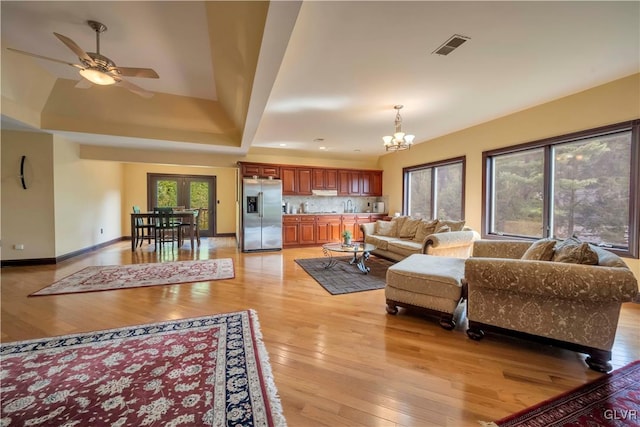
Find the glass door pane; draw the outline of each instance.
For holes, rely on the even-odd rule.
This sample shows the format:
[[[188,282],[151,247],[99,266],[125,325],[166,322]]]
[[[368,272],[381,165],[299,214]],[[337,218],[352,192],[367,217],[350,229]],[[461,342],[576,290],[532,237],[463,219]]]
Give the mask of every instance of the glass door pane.
[[[156,206],[161,207],[173,207],[178,206],[178,192],[179,184],[177,179],[157,179],[155,189],[156,196],[154,205],[149,207],[151,209]]]
[[[200,208],[200,216],[198,222],[201,235],[208,235],[210,230],[209,223],[209,215],[211,196],[211,192],[209,180],[200,180],[193,178],[188,178],[187,180],[189,187],[189,195],[188,206],[193,209]]]
[[[151,210],[154,206],[182,207],[189,209],[201,208],[198,224],[201,237],[215,236],[215,189],[216,181],[215,176],[178,175],[160,174],[148,174],[148,205]]]

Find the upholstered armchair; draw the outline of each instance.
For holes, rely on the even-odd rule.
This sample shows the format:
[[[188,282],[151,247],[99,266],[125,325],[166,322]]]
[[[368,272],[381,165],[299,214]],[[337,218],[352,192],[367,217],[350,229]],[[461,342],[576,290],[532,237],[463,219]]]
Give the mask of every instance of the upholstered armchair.
[[[547,260],[521,259],[532,244],[528,242],[510,241],[479,240],[474,243],[472,255],[465,263],[465,277],[468,292],[467,309],[469,324],[467,334],[470,338],[478,340],[482,338],[485,330],[514,335],[556,345],[589,355],[585,361],[591,369],[602,372],[610,371],[611,350],[614,342],[622,302],[631,301],[638,292],[637,280],[621,258],[609,251],[585,244],[581,248],[591,253],[591,265],[554,261],[554,249],[558,252],[558,246],[552,243],[547,254],[541,257]]]

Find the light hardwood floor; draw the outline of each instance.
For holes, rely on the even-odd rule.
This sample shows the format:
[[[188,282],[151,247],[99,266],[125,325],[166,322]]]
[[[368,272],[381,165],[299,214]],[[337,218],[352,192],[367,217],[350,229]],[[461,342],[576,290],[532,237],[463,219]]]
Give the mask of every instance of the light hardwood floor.
[[[1,341],[6,342],[248,309],[256,309],[286,418],[290,426],[477,426],[478,419],[490,422],[601,376],[586,367],[583,354],[489,334],[480,342],[471,341],[465,335],[466,322],[462,322],[452,331],[444,331],[436,321],[409,314],[402,310],[398,316],[386,315],[383,290],[331,296],[295,263],[293,259],[323,256],[319,248],[291,249],[275,252],[244,254],[237,250],[234,238],[204,239],[199,250],[164,251],[161,257],[147,246],[132,253],[129,242],[116,243],[105,248],[52,266],[6,267],[1,270]],[[229,280],[55,296],[26,297],[30,293],[87,266],[214,258],[233,258],[236,278]],[[623,307],[611,363],[617,368],[640,358],[640,304],[628,304]]]

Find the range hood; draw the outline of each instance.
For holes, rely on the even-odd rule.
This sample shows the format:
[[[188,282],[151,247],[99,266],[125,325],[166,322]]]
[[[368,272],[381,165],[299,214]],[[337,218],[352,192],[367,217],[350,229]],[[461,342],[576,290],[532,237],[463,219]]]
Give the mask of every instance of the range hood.
[[[315,196],[337,196],[337,190],[322,190],[314,189],[313,191],[312,189],[312,194]]]

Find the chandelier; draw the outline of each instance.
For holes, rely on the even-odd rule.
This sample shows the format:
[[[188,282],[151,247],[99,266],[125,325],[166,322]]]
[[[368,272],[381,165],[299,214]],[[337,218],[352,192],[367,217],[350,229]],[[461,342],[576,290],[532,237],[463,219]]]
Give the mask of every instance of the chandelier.
[[[383,136],[384,145],[387,151],[399,151],[411,148],[415,135],[408,134],[410,135],[405,134],[402,130],[402,119],[400,115],[400,111],[403,107],[403,105],[395,105],[394,107],[397,111],[395,122],[395,131],[393,136]]]

